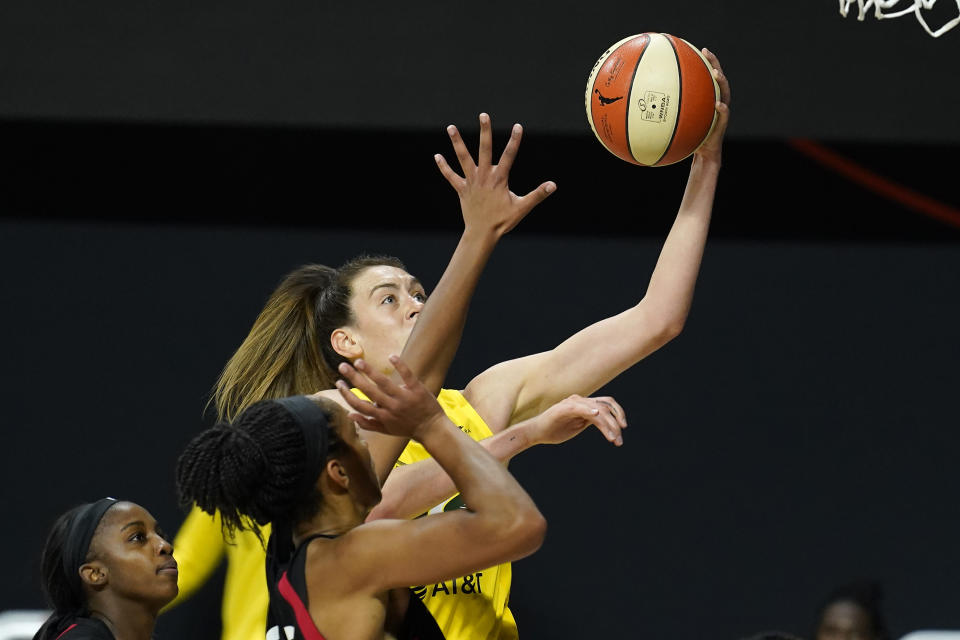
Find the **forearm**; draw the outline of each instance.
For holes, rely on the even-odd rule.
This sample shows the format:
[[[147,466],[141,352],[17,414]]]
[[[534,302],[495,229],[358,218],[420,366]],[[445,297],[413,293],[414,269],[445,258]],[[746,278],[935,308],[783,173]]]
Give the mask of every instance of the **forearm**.
[[[454,482],[435,459],[431,458],[399,467],[392,472],[383,487],[382,500],[368,516],[367,521],[388,518],[410,518],[418,516],[456,494],[458,489]],[[531,419],[477,443],[501,463],[505,464],[516,455],[529,448],[534,444],[530,433]]]
[[[445,419],[443,423],[425,430],[419,439],[458,490],[471,511],[493,520],[511,521],[522,512],[536,509],[531,499],[504,466],[489,452]]]
[[[646,316],[663,325],[666,333],[675,335],[682,328],[690,308],[708,233],[720,165],[719,159],[706,159],[698,155],[693,158],[690,174],[676,219],[662,249],[642,303]]]
[[[470,301],[482,271],[496,244],[498,236],[493,230],[467,227],[462,235],[455,251],[439,283],[425,306],[406,343],[401,356],[433,395],[438,395],[461,338]],[[407,439],[377,434],[367,440],[381,484],[386,480],[407,443]]]
[[[433,394],[438,394],[459,344],[465,324],[469,303],[484,267],[496,244],[498,237],[496,232],[490,229],[477,229],[469,227],[464,230],[456,249],[443,275],[424,308],[401,354],[404,360]]]

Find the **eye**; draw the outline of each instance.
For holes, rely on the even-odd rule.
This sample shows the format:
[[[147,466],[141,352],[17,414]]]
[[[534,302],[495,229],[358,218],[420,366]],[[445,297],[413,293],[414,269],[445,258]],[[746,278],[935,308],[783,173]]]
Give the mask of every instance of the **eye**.
[[[416,292],[413,297],[420,303],[425,303],[427,299],[427,297],[425,293],[421,292]]]
[[[146,540],[145,534],[141,531],[137,531],[132,534],[128,537],[128,541],[140,543]]]
[[[395,302],[395,298],[392,294],[386,296],[382,299],[381,304],[392,304]]]

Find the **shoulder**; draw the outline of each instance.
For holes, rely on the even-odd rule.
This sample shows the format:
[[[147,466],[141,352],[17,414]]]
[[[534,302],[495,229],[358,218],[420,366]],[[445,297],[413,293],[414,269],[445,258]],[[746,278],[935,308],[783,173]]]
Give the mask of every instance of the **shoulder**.
[[[334,402],[348,409],[350,409],[341,396],[338,390],[334,389],[329,390],[323,390],[310,395],[311,398],[320,398]]]
[[[449,389],[442,389],[438,397],[438,402],[448,418],[463,431],[477,441],[494,435],[486,421],[461,391]]]

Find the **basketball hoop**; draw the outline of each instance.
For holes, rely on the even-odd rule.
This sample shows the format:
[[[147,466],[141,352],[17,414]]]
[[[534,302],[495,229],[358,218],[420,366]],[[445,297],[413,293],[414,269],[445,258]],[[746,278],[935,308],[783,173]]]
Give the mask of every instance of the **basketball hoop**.
[[[958,16],[952,19],[936,30],[931,29],[922,12],[931,10],[938,0],[888,0],[839,0],[840,15],[847,17],[850,6],[856,2],[858,9],[857,21],[863,21],[867,12],[872,8],[875,19],[897,18],[912,13],[923,27],[935,39],[960,24],[960,0],[953,0],[957,4]],[[907,8],[896,8],[896,5],[908,4]]]

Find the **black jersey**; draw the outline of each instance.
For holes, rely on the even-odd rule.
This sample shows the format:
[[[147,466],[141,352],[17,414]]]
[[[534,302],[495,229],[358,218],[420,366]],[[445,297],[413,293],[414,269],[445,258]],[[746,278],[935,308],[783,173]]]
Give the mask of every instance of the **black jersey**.
[[[277,549],[276,536],[271,537],[266,562],[267,578],[270,598],[268,611],[266,640],[326,640],[313,623],[309,613],[305,572],[306,550],[312,540],[319,537],[329,538],[334,536],[315,535],[306,539],[290,554]],[[443,635],[434,619],[419,598],[411,592],[409,603],[397,640],[445,640]],[[286,563],[281,559],[286,556],[290,556]]]
[[[92,618],[76,618],[55,640],[115,640],[113,635],[102,621]]]

